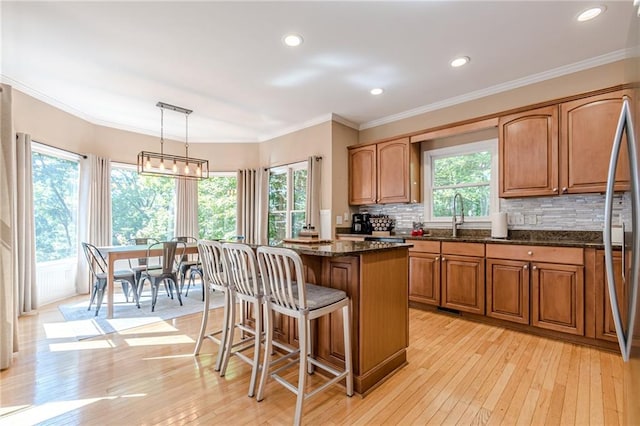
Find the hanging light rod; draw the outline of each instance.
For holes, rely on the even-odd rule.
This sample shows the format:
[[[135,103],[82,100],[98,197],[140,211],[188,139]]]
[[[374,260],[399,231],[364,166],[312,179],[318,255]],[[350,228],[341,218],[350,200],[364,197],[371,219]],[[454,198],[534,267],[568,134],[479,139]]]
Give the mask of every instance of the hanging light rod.
[[[162,102],[158,101],[156,105],[157,107],[174,111],[187,115],[192,113],[194,111],[192,110],[177,106]]]
[[[150,175],[199,180],[208,178],[209,173],[208,160],[206,160],[189,157],[188,128],[188,116],[193,112],[192,110],[162,102],[157,102],[156,106],[160,108],[161,115],[160,146],[160,153],[145,151],[140,152],[137,157],[137,169],[139,174],[144,175]],[[164,153],[164,109],[177,112],[185,115],[185,156],[172,155]]]

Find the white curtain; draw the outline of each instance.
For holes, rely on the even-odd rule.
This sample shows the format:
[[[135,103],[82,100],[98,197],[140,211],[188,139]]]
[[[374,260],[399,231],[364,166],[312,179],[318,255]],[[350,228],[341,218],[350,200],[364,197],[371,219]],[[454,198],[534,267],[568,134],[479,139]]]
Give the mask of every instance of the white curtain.
[[[112,244],[112,224],[111,191],[110,179],[111,175],[111,164],[110,159],[89,154],[81,163],[81,182],[79,212],[79,238],[81,242],[86,242],[98,246],[107,246]],[[79,243],[78,256],[77,291],[85,294],[90,292],[90,275],[83,250]]]
[[[321,177],[322,157],[316,156],[309,156],[307,164],[307,190],[306,219],[307,224],[314,226],[319,232],[320,228],[320,211],[321,189]]]
[[[14,219],[16,215],[15,208],[15,170],[14,166],[15,150],[15,137],[12,126],[12,90],[10,85],[0,84],[0,371],[12,366],[13,353],[18,351],[18,293],[15,288],[14,269]]]
[[[237,171],[237,235],[244,237],[244,242],[251,244],[265,244],[267,241],[267,222],[268,200],[268,169],[245,169]]]
[[[19,315],[27,314],[37,309],[38,305],[37,301],[35,239],[35,233],[33,199],[31,140],[30,135],[23,133],[16,133],[16,174],[16,189],[15,193],[16,211],[15,229],[16,243],[14,250],[14,270],[17,287]]]
[[[199,238],[198,209],[198,185],[196,180],[178,178],[176,181],[176,195],[175,218],[175,229],[174,236],[179,237],[185,236],[190,237]]]

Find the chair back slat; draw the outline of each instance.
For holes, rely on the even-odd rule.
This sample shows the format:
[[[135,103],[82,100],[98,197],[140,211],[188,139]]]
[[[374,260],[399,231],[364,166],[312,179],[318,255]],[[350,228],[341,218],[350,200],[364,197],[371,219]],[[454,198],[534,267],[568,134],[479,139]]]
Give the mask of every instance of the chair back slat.
[[[247,245],[239,243],[224,243],[223,247],[227,273],[229,278],[229,284],[234,286],[235,291],[245,295],[257,297],[262,294],[257,273],[257,264],[255,254],[252,248]]]
[[[175,241],[165,241],[154,243],[148,246],[147,251],[147,259],[151,258],[151,251],[162,247],[162,260],[161,258],[162,272],[165,274],[171,274],[177,267],[183,255],[187,245],[183,242]]]
[[[99,274],[104,274],[108,271],[108,266],[106,260],[100,252],[97,247],[89,243],[83,242],[82,244],[86,259],[89,265],[90,269],[94,276],[96,276]]]
[[[306,295],[306,290],[303,271],[302,261],[299,255],[295,252],[289,249],[274,247],[260,246],[257,251],[258,261],[263,284],[263,290],[266,297],[270,296],[270,300],[274,303],[286,309],[303,310],[307,308]],[[294,286],[297,287],[297,299],[294,291]]]
[[[226,275],[226,269],[224,266],[224,254],[222,244],[216,241],[204,240],[198,240],[198,250],[202,263],[203,274],[205,282],[220,286],[226,286],[228,282],[228,279]]]

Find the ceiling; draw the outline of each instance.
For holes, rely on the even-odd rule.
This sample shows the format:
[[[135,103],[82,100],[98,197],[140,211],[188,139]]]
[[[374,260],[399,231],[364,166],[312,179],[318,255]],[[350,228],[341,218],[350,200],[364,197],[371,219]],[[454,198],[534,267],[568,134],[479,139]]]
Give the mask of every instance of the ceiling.
[[[189,142],[258,142],[327,120],[332,114],[358,130],[449,105],[624,58],[629,22],[636,17],[631,0],[619,1],[544,1],[288,2],[23,2],[0,1],[2,25],[2,81],[28,94],[96,124],[155,135],[160,133],[160,115],[157,100],[195,110],[189,118]],[[165,113],[165,136],[185,140],[184,116],[174,112]],[[606,4],[607,11],[592,21],[580,23],[575,19],[579,12],[594,4]],[[303,35],[304,43],[296,48],[283,46],[282,37],[291,31]],[[463,55],[472,58],[468,65],[458,68],[449,67],[451,59]],[[386,90],[377,97],[368,92],[376,86]]]

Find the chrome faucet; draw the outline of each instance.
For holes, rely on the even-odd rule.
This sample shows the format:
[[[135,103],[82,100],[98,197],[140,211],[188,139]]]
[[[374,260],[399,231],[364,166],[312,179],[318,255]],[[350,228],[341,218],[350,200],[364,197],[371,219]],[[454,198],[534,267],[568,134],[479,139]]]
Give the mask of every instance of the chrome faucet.
[[[464,208],[463,199],[460,193],[456,193],[453,200],[452,217],[452,236],[457,238],[457,226],[464,223]],[[459,197],[460,203],[460,221],[457,220],[456,214],[457,208],[456,209],[457,204],[456,202]]]

